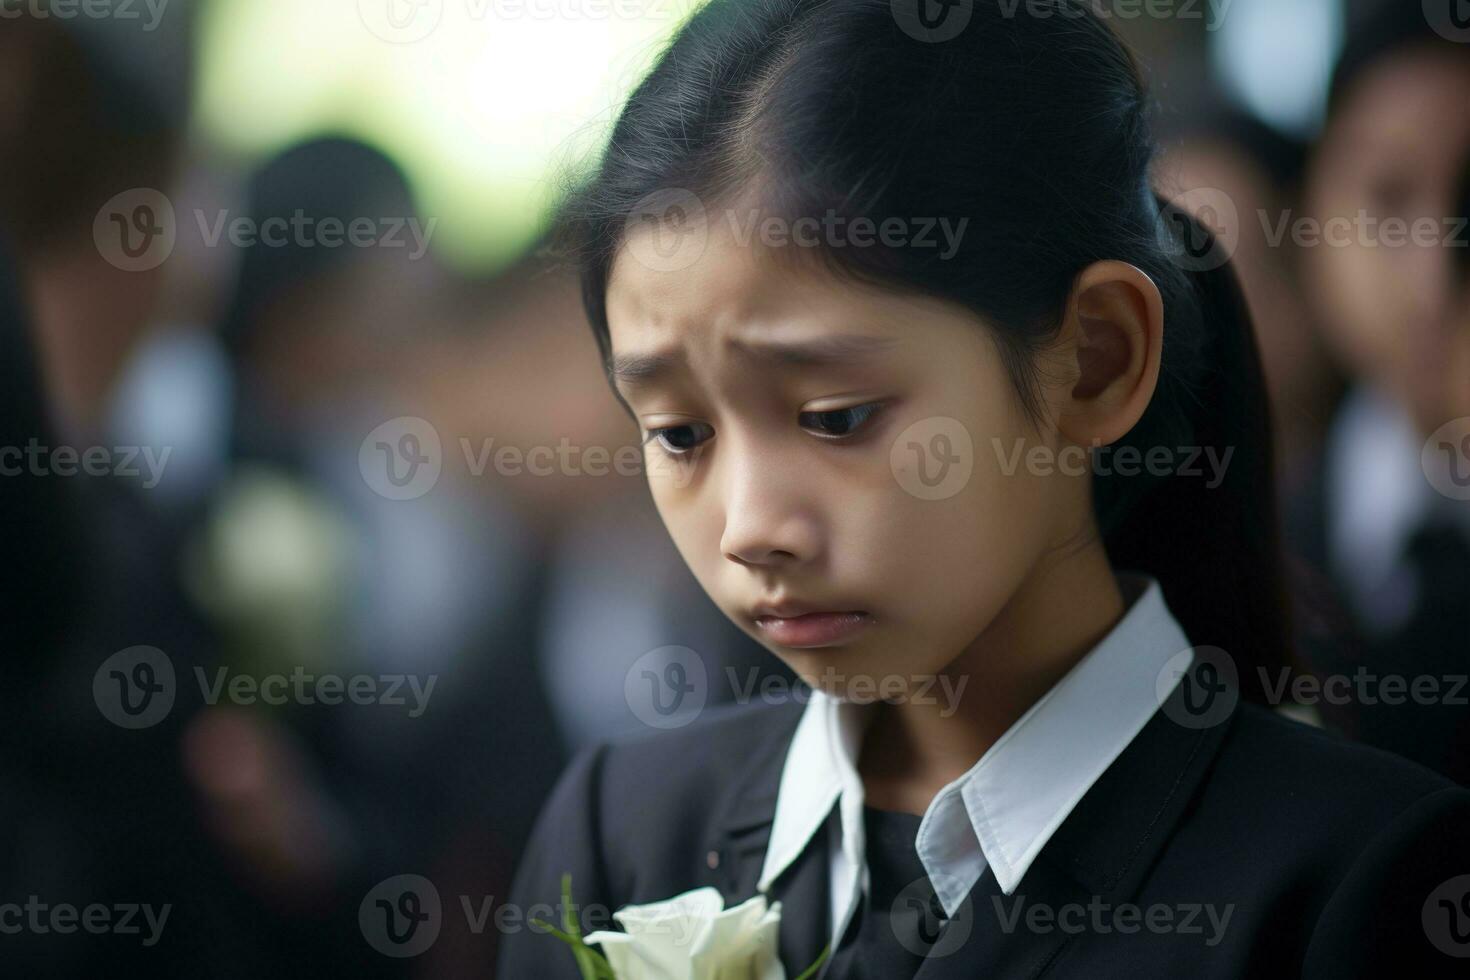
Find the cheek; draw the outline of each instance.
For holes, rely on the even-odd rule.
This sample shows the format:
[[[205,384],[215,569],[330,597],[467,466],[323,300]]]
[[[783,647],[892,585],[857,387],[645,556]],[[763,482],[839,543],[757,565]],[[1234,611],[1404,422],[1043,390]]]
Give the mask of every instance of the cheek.
[[[1387,325],[1406,322],[1409,310],[1399,301],[1405,294],[1395,283],[1393,269],[1376,250],[1356,246],[1330,247],[1320,245],[1308,249],[1308,262],[1313,271],[1314,290],[1322,313],[1320,323],[1327,341],[1351,370],[1369,377],[1381,377],[1398,359],[1398,346],[1394,342],[1394,330]]]
[[[715,525],[712,509],[700,502],[699,497],[669,480],[659,478],[656,471],[650,471],[649,488],[656,509],[678,552],[698,580],[708,589],[707,577],[718,554],[720,529]],[[651,451],[648,456],[651,466],[660,466]]]
[[[880,572],[893,613],[908,628],[929,639],[936,648],[952,649],[969,642],[1011,598],[1042,552],[1063,505],[1056,476],[1047,474],[1038,438],[1021,425],[1014,409],[1006,403],[977,403],[946,408],[969,436],[968,472],[948,497],[926,500],[901,477],[888,472],[882,500],[882,518],[870,522],[868,559]]]
[[[988,437],[976,450],[976,465],[963,491],[943,501],[920,500],[901,492],[894,505],[895,516],[885,524],[882,541],[890,581],[920,618],[940,627],[949,622],[961,632],[969,631],[977,620],[983,625],[1014,593],[1044,547],[1051,512],[1046,482],[1027,471],[1024,461],[1012,474],[1003,471]]]

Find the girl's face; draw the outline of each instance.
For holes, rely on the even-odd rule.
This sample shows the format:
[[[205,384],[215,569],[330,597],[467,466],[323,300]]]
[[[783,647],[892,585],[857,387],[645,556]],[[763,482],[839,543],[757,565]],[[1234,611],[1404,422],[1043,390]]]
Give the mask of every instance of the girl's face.
[[[1308,283],[1327,338],[1350,371],[1403,403],[1426,434],[1453,418],[1470,413],[1470,280],[1462,270],[1468,231],[1461,227],[1467,168],[1470,163],[1470,107],[1464,96],[1470,85],[1470,60],[1411,49],[1385,58],[1355,83],[1315,154],[1308,182],[1308,211],[1322,222],[1322,235],[1303,251]]]
[[[727,616],[814,686],[839,695],[860,685],[922,680],[943,670],[990,625],[1048,552],[1091,522],[1087,476],[1060,476],[1059,468],[1091,474],[1078,446],[1056,458],[1065,443],[1051,427],[1030,427],[987,329],[973,314],[941,301],[838,281],[802,263],[782,263],[770,244],[740,244],[716,222],[697,261],[672,273],[644,264],[654,230],[633,231],[613,265],[606,297],[616,384],[641,427],[651,494],[676,546],[702,586]],[[763,603],[802,611],[867,613],[843,635],[825,638],[776,632],[758,622]]]

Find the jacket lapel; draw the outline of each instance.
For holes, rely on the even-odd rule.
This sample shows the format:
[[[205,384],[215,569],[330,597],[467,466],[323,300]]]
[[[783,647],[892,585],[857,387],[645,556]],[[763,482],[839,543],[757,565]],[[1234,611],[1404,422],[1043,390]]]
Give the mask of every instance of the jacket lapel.
[[[799,712],[795,711],[788,724],[774,724],[767,729],[771,736],[749,750],[750,764],[743,779],[737,780],[718,807],[710,849],[718,865],[715,871],[728,908],[756,895],[756,887],[769,845],[781,775]],[[830,893],[829,849],[840,818],[835,805],[827,821],[795,860],[773,883],[768,896],[782,905],[778,947],[781,960],[789,976],[795,976],[815,960],[830,937]]]
[[[1233,714],[1205,728],[1192,725],[1182,683],[1072,811],[1009,897],[1002,893],[989,867],[970,894],[965,909],[944,927],[934,952],[915,976],[915,980],[972,980],[976,976],[1040,977],[1060,959],[1076,932],[1060,929],[1056,915],[1064,908],[1098,902],[1115,906],[1133,901],[1153,863],[1167,843],[1218,750]]]

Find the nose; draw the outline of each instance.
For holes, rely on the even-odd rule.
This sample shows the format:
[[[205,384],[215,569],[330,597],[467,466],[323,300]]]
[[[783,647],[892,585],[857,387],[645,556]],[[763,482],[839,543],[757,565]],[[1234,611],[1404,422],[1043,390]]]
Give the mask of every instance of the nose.
[[[817,520],[808,498],[811,487],[800,467],[782,462],[776,454],[756,454],[732,462],[729,476],[725,483],[725,520],[721,543],[722,553],[728,560],[751,567],[786,566],[810,561],[817,553],[820,538]]]

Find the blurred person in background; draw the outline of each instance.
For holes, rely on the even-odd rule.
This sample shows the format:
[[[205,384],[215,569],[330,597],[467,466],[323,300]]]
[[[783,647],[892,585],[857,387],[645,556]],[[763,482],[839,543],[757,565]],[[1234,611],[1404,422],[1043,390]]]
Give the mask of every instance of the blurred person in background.
[[[166,204],[186,123],[190,6],[162,10],[157,21],[127,16],[119,3],[61,16],[43,4],[7,12],[0,35],[0,226],[12,245],[0,263],[5,289],[6,449],[38,447],[42,465],[6,475],[3,521],[16,547],[8,622],[25,654],[7,661],[6,720],[16,751],[2,778],[7,851],[0,872],[4,903],[149,908],[163,914],[152,931],[139,916],[129,932],[28,927],[6,937],[7,965],[33,976],[308,976],[333,963],[370,976],[393,965],[365,948],[352,913],[338,930],[318,909],[263,899],[244,890],[233,843],[207,822],[189,765],[202,755],[187,735],[201,703],[190,667],[208,661],[216,637],[183,589],[179,572],[185,527],[165,509],[169,446],[159,442],[120,443],[114,431],[120,386],[164,297],[168,253]],[[108,714],[110,684],[131,679],[155,691],[162,713],[141,726],[123,725]],[[234,759],[215,778],[248,786],[263,752]],[[84,472],[61,453],[110,452],[107,473]],[[147,647],[154,661],[108,670],[114,655]],[[135,668],[171,663],[174,683],[158,687]]]
[[[233,289],[221,306],[219,336],[231,384],[228,465],[204,505],[186,562],[192,590],[226,637],[218,666],[244,673],[310,672],[412,678],[425,696],[416,713],[381,705],[291,706],[272,712],[206,711],[190,732],[194,774],[214,828],[244,859],[258,892],[278,896],[314,895],[350,919],[375,883],[403,873],[423,873],[439,885],[448,911],[457,911],[456,893],[503,892],[534,815],[565,757],[535,672],[544,534],[565,516],[571,499],[553,480],[505,480],[469,469],[463,447],[479,421],[499,437],[525,430],[529,413],[506,405],[501,384],[532,384],[544,402],[554,397],[553,376],[508,355],[522,337],[554,333],[555,323],[508,274],[476,290],[447,276],[428,250],[435,218],[420,214],[399,164],[375,147],[350,137],[324,135],[289,147],[249,175],[242,211],[252,228],[304,229],[239,249]],[[471,934],[462,915],[446,914],[432,952],[409,965],[435,976],[482,976],[495,953],[495,930]],[[331,245],[313,230],[367,220],[392,237],[361,247]],[[419,486],[394,480],[418,472],[411,457],[433,458],[434,476]],[[472,290],[485,305],[472,323],[458,303]],[[230,776],[243,768],[257,774],[247,782]]]
[[[1388,3],[1363,18],[1351,33],[1333,78],[1328,122],[1308,165],[1304,208],[1320,229],[1302,250],[1308,297],[1333,355],[1353,386],[1334,417],[1314,479],[1294,508],[1303,553],[1334,583],[1344,605],[1353,611],[1361,641],[1345,646],[1327,643],[1309,651],[1316,671],[1338,685],[1324,689],[1320,707],[1329,721],[1363,740],[1423,762],[1464,783],[1470,780],[1470,709],[1463,681],[1470,669],[1463,614],[1470,605],[1470,356],[1470,102],[1470,44],[1452,42],[1418,4]]]

